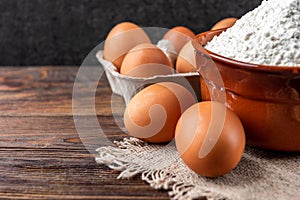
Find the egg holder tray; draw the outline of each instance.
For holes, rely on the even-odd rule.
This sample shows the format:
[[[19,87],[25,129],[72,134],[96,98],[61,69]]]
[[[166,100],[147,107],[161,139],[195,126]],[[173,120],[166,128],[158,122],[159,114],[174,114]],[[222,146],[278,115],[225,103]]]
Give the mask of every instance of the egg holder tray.
[[[141,78],[131,77],[124,75],[120,74],[117,69],[112,63],[108,61],[103,58],[103,50],[101,50],[96,53],[96,57],[99,62],[103,67],[109,83],[113,93],[122,96],[124,100],[126,105],[127,105],[132,97],[141,90],[146,87],[154,83],[163,82],[174,82],[180,84],[186,88],[196,97],[200,100],[200,80],[198,72],[184,73],[176,73],[168,75],[159,75],[148,78]]]

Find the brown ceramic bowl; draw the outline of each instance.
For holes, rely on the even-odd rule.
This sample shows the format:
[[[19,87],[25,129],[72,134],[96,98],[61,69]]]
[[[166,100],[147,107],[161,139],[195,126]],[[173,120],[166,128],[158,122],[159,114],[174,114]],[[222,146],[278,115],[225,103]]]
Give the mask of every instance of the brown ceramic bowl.
[[[229,108],[233,110],[240,118],[245,128],[247,139],[247,143],[251,146],[272,150],[291,151],[300,151],[300,67],[286,67],[259,65],[242,62],[227,58],[204,49],[203,46],[215,36],[219,34],[226,29],[221,29],[210,31],[199,34],[193,42],[196,52],[196,56],[197,66],[200,73],[201,80],[202,100],[211,100],[210,91],[225,89],[226,102]],[[218,87],[219,83],[214,83],[212,76],[207,70],[215,66],[223,80],[223,87]],[[203,64],[204,59],[208,60]]]

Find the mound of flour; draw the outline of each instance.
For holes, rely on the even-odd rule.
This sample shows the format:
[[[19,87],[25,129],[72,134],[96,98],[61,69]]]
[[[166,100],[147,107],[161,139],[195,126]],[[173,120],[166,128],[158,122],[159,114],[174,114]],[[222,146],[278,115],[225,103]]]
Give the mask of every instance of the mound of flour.
[[[206,45],[205,48],[213,52],[236,60],[257,64],[287,66],[300,66],[300,0],[263,0],[260,6],[249,12],[237,21],[235,25],[219,35],[213,38],[213,40]]]

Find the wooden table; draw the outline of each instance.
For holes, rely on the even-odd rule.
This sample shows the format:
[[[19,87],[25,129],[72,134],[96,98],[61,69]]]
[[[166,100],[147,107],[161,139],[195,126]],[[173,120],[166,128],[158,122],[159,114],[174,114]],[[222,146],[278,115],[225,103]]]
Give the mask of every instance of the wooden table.
[[[15,198],[20,199],[168,199],[167,193],[163,191],[157,191],[151,188],[138,177],[128,180],[117,180],[118,172],[109,169],[102,165],[96,164],[94,156],[87,151],[80,139],[75,128],[72,111],[72,90],[78,67],[0,67],[0,198],[5,199]],[[112,93],[104,76],[98,84],[96,99],[96,111],[98,120],[102,122],[107,130],[107,134],[110,140],[121,139],[124,135],[114,121],[110,107]],[[122,106],[122,99],[114,96],[115,102],[120,105],[119,116],[121,116]]]

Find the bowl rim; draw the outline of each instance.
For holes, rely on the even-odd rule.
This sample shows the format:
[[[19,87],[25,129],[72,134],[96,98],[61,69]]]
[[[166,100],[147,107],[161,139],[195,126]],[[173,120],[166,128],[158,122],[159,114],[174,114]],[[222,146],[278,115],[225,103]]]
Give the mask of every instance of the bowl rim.
[[[229,58],[213,52],[205,48],[204,45],[207,43],[200,42],[205,38],[207,38],[205,36],[209,34],[213,34],[215,36],[220,34],[224,31],[225,31],[229,28],[224,28],[220,29],[212,30],[207,31],[197,34],[193,41],[192,42],[193,46],[197,52],[198,51],[203,52],[203,50],[207,51],[203,53],[205,53],[214,60],[215,60],[219,62],[225,63],[229,66],[236,67],[241,69],[257,71],[264,71],[268,73],[287,73],[289,72],[293,74],[300,74],[300,66],[283,66],[265,65],[250,63],[244,62]]]

